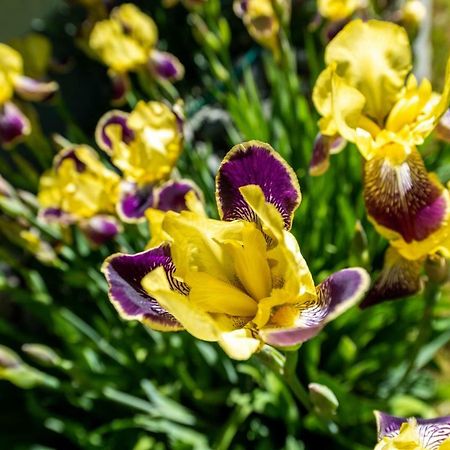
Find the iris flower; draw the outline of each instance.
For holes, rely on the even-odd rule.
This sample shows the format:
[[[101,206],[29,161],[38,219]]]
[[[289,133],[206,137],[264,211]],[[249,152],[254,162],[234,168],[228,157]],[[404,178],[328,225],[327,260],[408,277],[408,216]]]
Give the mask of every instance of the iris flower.
[[[346,19],[352,15],[361,4],[361,0],[318,0],[317,3],[318,12],[319,12],[321,16],[331,21],[338,21]]]
[[[317,80],[313,95],[316,106],[322,117],[319,123],[321,133],[317,139],[311,168],[313,174],[322,173],[328,166],[328,155],[335,147],[342,148],[342,139],[354,142],[364,158],[364,196],[367,212],[378,232],[389,240],[390,247],[386,254],[384,269],[363,305],[367,306],[384,299],[393,299],[417,292],[421,288],[420,273],[425,258],[438,254],[450,257],[450,222],[449,193],[434,174],[428,173],[416,146],[421,144],[438,123],[442,114],[447,110],[450,92],[450,64],[447,70],[446,83],[442,94],[433,93],[429,80],[423,80],[419,85],[411,71],[411,52],[407,35],[404,29],[395,24],[377,21],[364,22],[357,20],[347,25],[327,47],[325,57],[327,66]]]
[[[157,208],[163,210],[179,210],[184,209],[182,204],[187,191],[193,190],[200,199],[202,195],[193,183],[183,180],[176,183],[172,181],[167,181],[179,157],[183,147],[183,119],[177,105],[172,109],[164,103],[153,101],[147,103],[140,101],[131,113],[115,110],[106,113],[100,120],[96,129],[96,140],[99,147],[109,154],[114,165],[122,171],[124,180],[121,184],[121,192],[118,211],[122,220],[129,222],[144,220],[144,213],[149,208]]]
[[[38,200],[41,207],[41,218],[47,221],[52,221],[67,225],[73,223],[79,223],[94,243],[101,244],[106,240],[115,236],[120,230],[120,225],[113,216],[119,195],[119,175],[104,166],[93,149],[85,145],[74,145],[60,151],[54,160],[53,167],[41,176],[38,196]]]
[[[448,63],[444,90],[441,95],[432,91],[431,83],[426,79],[419,83],[411,72],[412,66],[410,45],[406,31],[401,27],[392,23],[373,20],[366,22],[355,20],[344,27],[328,45],[325,52],[326,67],[317,79],[313,94],[313,100],[316,108],[322,117],[319,122],[320,133],[328,138],[331,143],[338,137],[354,142],[365,159],[370,160],[375,157],[385,156],[391,165],[398,166],[420,145],[436,126],[443,113],[447,110],[450,94],[450,65]],[[329,152],[320,149],[321,156],[316,156],[311,170],[322,173],[314,168],[318,165],[326,168],[326,160]]]
[[[41,82],[24,75],[24,65],[22,57],[19,52],[6,44],[0,43],[0,144],[8,146],[31,132],[31,127],[28,119],[12,101],[15,93],[24,100],[37,101],[41,101],[50,97],[59,88],[56,82]]]
[[[128,320],[138,320],[154,329],[164,331],[186,330],[198,339],[217,342],[231,358],[243,360],[248,358],[265,344],[288,348],[314,337],[327,322],[356,302],[367,289],[369,282],[368,274],[361,268],[344,269],[332,275],[316,287],[296,240],[290,231],[293,215],[302,200],[296,175],[281,157],[267,144],[255,140],[235,146],[224,158],[216,178],[216,196],[220,220],[214,220],[190,211],[166,212],[161,225],[167,240],[157,247],[133,255],[117,254],[110,256],[105,262],[102,269],[109,283],[109,298],[121,316]]]
[[[402,449],[415,450],[446,450],[450,449],[450,416],[434,418],[435,419],[418,419],[412,418],[408,419],[399,417],[391,416],[385,413],[376,411],[375,413],[377,421],[378,435],[378,443],[374,450],[398,450]]]
[[[157,80],[177,81],[184,76],[184,68],[176,57],[169,53],[159,51],[156,47],[158,39],[158,31],[153,19],[144,13],[133,4],[127,3],[112,9],[109,19],[97,22],[91,32],[89,39],[89,46],[103,63],[110,69],[109,74],[113,82],[114,92],[114,100],[119,103],[126,94],[128,83],[127,73],[145,69]]]
[[[242,19],[249,33],[254,40],[261,45],[271,50],[275,56],[278,56],[280,49],[279,35],[280,29],[280,19],[277,15],[278,11],[282,13],[286,22],[290,14],[290,7],[289,3],[283,0],[276,0],[273,2],[270,0],[235,0],[233,6],[234,11],[238,17]]]

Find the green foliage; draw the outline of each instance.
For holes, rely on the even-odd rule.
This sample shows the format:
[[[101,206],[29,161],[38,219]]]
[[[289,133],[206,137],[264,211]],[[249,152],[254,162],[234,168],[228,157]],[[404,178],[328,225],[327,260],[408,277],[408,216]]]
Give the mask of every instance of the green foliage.
[[[415,367],[407,371],[425,305],[420,295],[401,302],[386,303],[367,310],[353,309],[327,326],[320,335],[302,346],[292,370],[303,386],[320,383],[333,407],[321,415],[310,412],[295,398],[295,387],[289,386],[263,354],[246,362],[231,361],[217,345],[199,341],[184,333],[158,333],[138,323],[122,321],[106,297],[107,285],[99,269],[105,257],[117,251],[134,252],[143,250],[149,237],[146,225],[127,225],[116,241],[94,249],[75,226],[63,231],[36,220],[37,206],[20,199],[0,199],[0,343],[13,350],[14,364],[4,371],[0,354],[1,449],[176,449],[276,449],[297,450],[322,448],[362,450],[373,448],[376,437],[373,409],[380,409],[399,415],[439,416],[450,397],[448,382],[450,367],[441,358],[448,353],[450,292],[444,289],[433,315],[427,341],[419,350]],[[316,281],[345,266],[360,265],[377,274],[386,245],[367,220],[362,197],[361,158],[352,144],[333,158],[327,174],[313,179],[307,172],[319,119],[311,102],[311,88],[321,68],[323,46],[318,32],[306,32],[306,18],[294,15],[291,40],[283,36],[283,60],[279,64],[272,56],[252,43],[239,20],[232,14],[230,1],[211,0],[204,11],[187,12],[180,4],[174,10],[163,9],[159,2],[136,2],[155,17],[164,44],[186,64],[187,77],[178,87],[187,112],[187,126],[191,131],[177,169],[184,176],[192,178],[203,190],[208,214],[215,218],[214,173],[223,154],[238,141],[259,139],[270,143],[292,166],[299,177],[303,198],[292,228]],[[94,123],[108,108],[105,68],[87,58],[64,32],[65,25],[80,26],[84,14],[80,7],[55,12],[46,22],[45,33],[52,38],[57,53],[64,49],[75,61],[74,73],[56,75],[62,90],[55,102],[38,108],[43,122],[27,143],[9,152],[1,150],[0,171],[15,187],[35,193],[40,174],[50,166],[54,150],[48,138],[55,131],[75,142],[93,144]],[[446,182],[450,177],[450,154],[448,145],[429,142],[424,149],[427,164]],[[55,254],[51,260],[40,258],[18,237],[23,223],[36,228]],[[133,89],[128,98],[130,108],[139,99],[172,97],[176,94],[158,86],[143,86],[133,79]],[[221,110],[223,118],[218,124],[198,123],[197,116],[207,106]],[[324,410],[324,399],[315,397],[313,403]],[[74,88],[77,83],[89,87],[85,93]]]

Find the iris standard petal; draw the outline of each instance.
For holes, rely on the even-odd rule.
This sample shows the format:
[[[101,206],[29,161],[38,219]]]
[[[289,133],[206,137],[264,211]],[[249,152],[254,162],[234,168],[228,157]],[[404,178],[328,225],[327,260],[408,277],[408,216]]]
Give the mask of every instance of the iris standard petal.
[[[412,295],[420,291],[422,284],[420,276],[423,260],[413,261],[403,258],[394,248],[390,247],[386,252],[384,262],[383,269],[360,306],[364,308],[380,303],[384,301],[398,299]]]
[[[146,291],[153,295],[163,307],[173,315],[190,334],[199,339],[207,341],[215,341],[219,340],[221,331],[211,315],[194,306],[190,301],[188,297],[172,290],[164,269],[160,267],[147,274],[143,280],[142,284]]]
[[[106,277],[109,285],[109,297],[115,308],[124,319],[131,320],[138,320],[147,324],[154,329],[165,331],[183,329],[178,321],[159,304],[141,285],[143,278],[158,267],[162,267],[172,289],[179,294],[187,294],[187,287],[173,278],[174,266],[170,254],[170,249],[166,246],[162,246],[132,255],[120,254],[115,254],[106,259],[101,268]]]
[[[119,216],[124,222],[131,223],[141,221],[145,219],[145,211],[148,209],[153,207],[155,202],[154,191],[154,187],[150,184],[142,186],[138,186],[137,184],[130,182],[122,181],[121,185],[119,202],[117,205],[117,212]]]
[[[225,157],[219,169],[216,179],[216,198],[220,216],[227,221],[241,219],[254,222],[255,216],[254,212],[249,206],[240,192],[240,188],[249,185],[257,185],[262,189],[266,202],[275,206],[283,218],[286,229],[290,229],[294,212],[299,205],[301,200],[300,190],[297,178],[294,172],[275,150],[269,145],[259,141],[251,141],[234,146]]]
[[[111,154],[113,149],[113,142],[111,138],[108,134],[108,130],[109,128],[111,133],[113,127],[118,133],[119,139],[128,145],[134,138],[134,132],[131,128],[127,126],[128,113],[118,110],[112,110],[102,116],[97,124],[95,132],[95,139],[98,146],[103,150],[109,154]]]
[[[26,136],[30,133],[31,129],[30,123],[27,117],[11,102],[7,102],[2,107],[0,104],[0,143],[6,146],[14,144],[17,141]]]
[[[337,74],[354,87],[362,94],[366,101],[365,108],[367,115],[381,123],[388,113],[397,99],[399,93],[405,82],[406,77],[411,68],[411,51],[407,33],[403,28],[393,23],[375,20],[363,21],[358,19],[351,22],[328,44],[325,54],[325,60],[327,65],[335,63]]]

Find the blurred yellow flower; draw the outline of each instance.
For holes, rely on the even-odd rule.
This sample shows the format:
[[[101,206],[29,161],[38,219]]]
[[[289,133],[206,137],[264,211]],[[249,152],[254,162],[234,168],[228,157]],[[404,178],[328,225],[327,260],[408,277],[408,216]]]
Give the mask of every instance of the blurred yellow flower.
[[[122,73],[134,70],[146,63],[151,49],[156,45],[158,37],[157,27],[152,19],[141,11],[134,4],[123,4],[112,11],[109,19],[97,22],[90,35],[89,42],[89,46],[98,56],[103,63],[116,73]]]
[[[55,158],[54,166],[41,177],[38,196],[38,200],[42,208],[66,214],[75,220],[92,217],[100,213],[114,213],[119,193],[119,175],[105,167],[100,160],[96,152],[90,147],[83,145],[75,145],[62,150]]]
[[[256,42],[263,46],[269,48],[277,56],[279,52],[279,40],[280,22],[275,9],[275,3],[270,0],[235,0],[233,7],[236,14],[241,17],[249,33]],[[281,0],[277,0],[276,3],[281,12],[288,7],[287,2]]]
[[[320,15],[331,21],[339,21],[351,16],[360,5],[360,0],[317,0],[317,7]]]

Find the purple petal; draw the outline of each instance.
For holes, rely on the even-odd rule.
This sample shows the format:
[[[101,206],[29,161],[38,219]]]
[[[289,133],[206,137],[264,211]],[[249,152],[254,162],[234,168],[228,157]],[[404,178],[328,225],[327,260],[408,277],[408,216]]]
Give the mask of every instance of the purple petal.
[[[191,191],[194,191],[196,196],[201,200],[201,195],[197,187],[189,180],[182,180],[176,181],[170,180],[162,185],[158,192],[157,201],[155,207],[162,211],[170,211],[180,212],[188,209],[186,203],[186,194]]]
[[[111,84],[112,93],[111,96],[111,103],[115,106],[119,106],[123,105],[126,101],[126,96],[131,88],[131,83],[129,78],[127,74],[120,74],[112,73],[114,74],[109,73]]]
[[[324,325],[315,325],[317,326],[306,327],[302,327],[287,329],[273,329],[260,331],[260,335],[267,344],[277,347],[291,347],[309,340],[317,335],[322,329]]]
[[[446,416],[429,419],[417,419],[419,440],[419,443],[422,448],[433,450],[437,450],[442,443],[450,436],[450,416]],[[378,411],[375,411],[375,415],[377,423],[378,440],[380,440],[386,437],[394,437],[398,435],[402,424],[407,422],[407,418],[392,416],[386,413]]]
[[[94,245],[102,245],[107,242],[113,239],[121,230],[121,225],[115,217],[107,215],[98,215],[89,219],[82,223],[81,227],[86,235]]]
[[[239,188],[248,185],[258,185],[263,191],[266,201],[275,206],[283,218],[286,229],[290,229],[294,212],[299,205],[301,200],[300,189],[296,175],[290,167],[270,145],[257,141],[250,141],[233,147],[224,158],[216,178],[216,195],[220,216],[227,221],[243,219],[250,221],[255,221],[254,213],[240,193]]]
[[[132,223],[145,219],[145,211],[150,208],[153,207],[155,202],[153,185],[146,185],[139,188],[135,183],[125,182],[122,184],[121,197],[117,209],[119,216],[124,222]]]
[[[29,134],[31,130],[30,124],[28,118],[12,103],[8,102],[1,106],[0,107],[0,144],[9,145]]]
[[[16,78],[14,86],[17,93],[24,99],[30,101],[43,101],[48,99],[52,97],[57,91],[59,87],[57,83],[53,81],[49,82],[42,82],[29,77],[24,76],[20,76]]]
[[[389,247],[385,255],[383,269],[364,300],[360,305],[362,309],[385,301],[398,299],[412,295],[420,291],[422,284],[420,276],[422,265],[422,261],[413,261],[403,258],[394,248]]]
[[[357,303],[363,297],[370,285],[370,278],[367,272],[361,268],[347,268],[339,271],[333,274],[316,287],[320,302],[326,310],[326,314],[323,321],[326,323],[333,319]]]
[[[326,136],[321,133],[318,133],[313,146],[313,153],[309,168],[310,175],[315,176],[321,175],[327,171],[329,166],[329,158],[330,154],[334,154],[339,152],[346,146],[346,140],[339,135],[331,136]]]
[[[186,294],[188,288],[172,277],[175,269],[168,246],[160,246],[134,255],[118,254],[113,255],[106,259],[102,267],[103,272],[109,284],[109,297],[116,309],[123,318],[129,320],[138,320],[147,324],[151,327],[161,330],[177,330],[182,328],[178,321],[169,313],[152,297],[141,286],[142,279],[153,270],[158,267],[163,267],[166,273],[172,288],[177,291]]]
[[[182,79],[184,75],[184,68],[178,59],[173,55],[169,53],[156,50],[150,52],[150,57],[148,63],[150,71],[158,78],[170,81],[174,81]]]
[[[379,441],[385,437],[392,437],[396,436],[399,432],[402,424],[408,420],[405,418],[393,416],[386,413],[378,411],[374,412],[376,418],[378,439]]]
[[[110,154],[112,150],[112,142],[107,133],[107,127],[113,124],[121,127],[122,134],[121,139],[124,143],[129,144],[134,138],[134,131],[127,126],[127,121],[130,114],[117,110],[112,110],[103,115],[100,119],[96,127],[95,134],[96,143],[101,149]]]
[[[75,168],[78,173],[83,173],[87,168],[86,164],[80,159],[77,153],[77,147],[69,147],[64,149],[59,152],[55,158],[54,163],[55,170],[58,170],[63,162],[63,161],[67,160],[71,160],[74,162]]]
[[[448,205],[442,193],[444,189],[431,179],[418,152],[414,150],[403,163],[394,166],[384,158],[375,158],[365,163],[365,181],[364,194],[366,207],[369,215],[376,223],[400,234],[404,240],[408,243],[414,240],[421,241],[425,239],[432,233],[440,228],[446,215]]]

